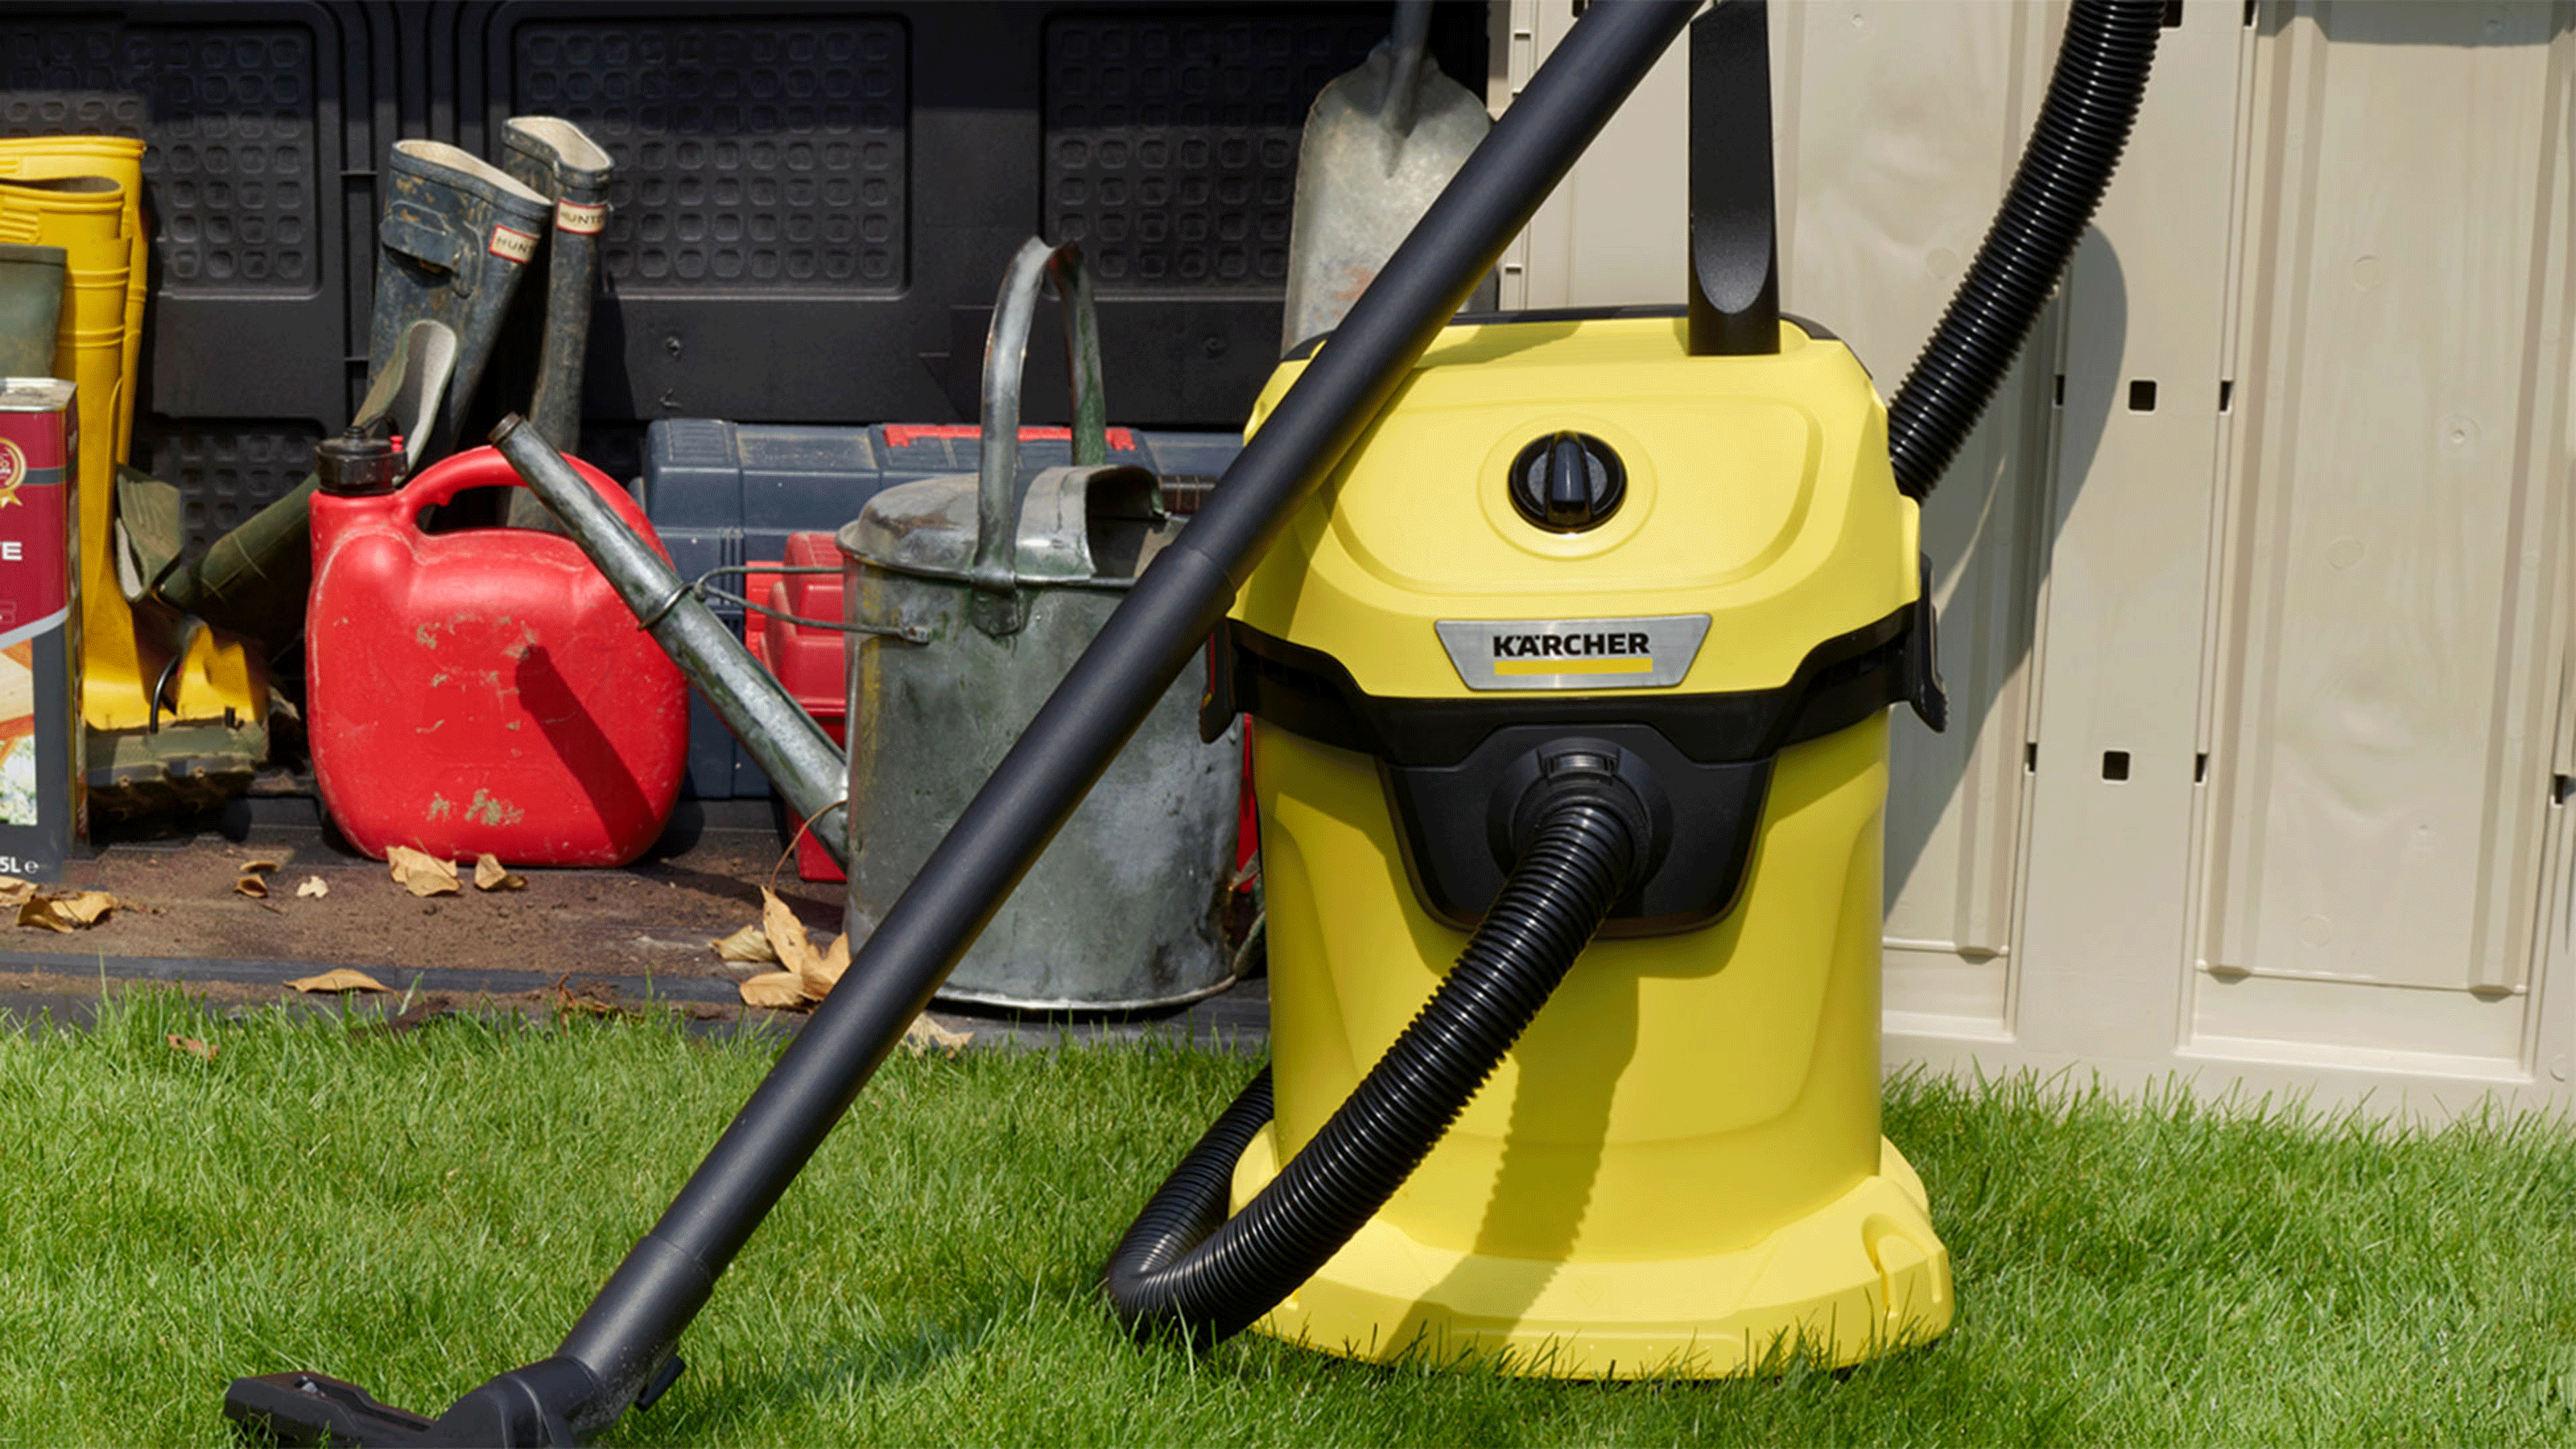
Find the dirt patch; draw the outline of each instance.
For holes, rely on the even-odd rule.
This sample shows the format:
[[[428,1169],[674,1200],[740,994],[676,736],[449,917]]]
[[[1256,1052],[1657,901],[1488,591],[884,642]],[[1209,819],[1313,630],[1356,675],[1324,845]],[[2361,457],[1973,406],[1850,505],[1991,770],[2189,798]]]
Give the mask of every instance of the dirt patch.
[[[218,837],[110,848],[66,871],[67,884],[111,891],[121,904],[112,918],[72,936],[29,930],[0,933],[0,968],[14,955],[72,953],[120,958],[357,967],[400,989],[402,972],[499,972],[582,977],[735,980],[707,943],[760,918],[759,886],[776,860],[776,844],[753,832],[726,832],[683,855],[616,870],[525,870],[526,888],[418,899],[393,880],[385,865],[336,850],[323,841],[234,843]],[[782,871],[779,892],[810,927],[837,933],[841,902],[837,885],[801,883]],[[235,891],[246,861],[276,860],[265,900]],[[297,895],[299,885],[317,876],[328,888],[319,896]]]

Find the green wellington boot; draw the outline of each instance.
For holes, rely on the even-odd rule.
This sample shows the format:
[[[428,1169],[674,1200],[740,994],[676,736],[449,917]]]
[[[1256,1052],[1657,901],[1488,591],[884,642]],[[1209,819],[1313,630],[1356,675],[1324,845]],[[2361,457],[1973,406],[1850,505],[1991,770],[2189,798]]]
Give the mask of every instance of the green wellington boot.
[[[397,141],[388,173],[391,187],[378,235],[381,256],[370,342],[371,364],[380,369],[411,321],[429,320],[443,323],[456,339],[455,363],[444,408],[422,456],[434,459],[448,452],[494,348],[509,303],[546,234],[550,206],[546,197],[459,148],[432,140]]]
[[[544,295],[537,378],[527,412],[531,422],[556,450],[570,454],[578,450],[588,334],[599,263],[599,246],[608,216],[607,188],[613,160],[574,124],[558,117],[512,117],[505,125],[503,167],[512,178],[555,201],[554,222],[544,260]],[[553,530],[557,523],[531,490],[512,490],[507,518],[512,525]]]
[[[0,377],[55,377],[56,344],[65,282],[66,251],[59,247],[28,244],[0,244]]]
[[[514,180],[555,200],[554,220],[545,261],[544,329],[538,377],[528,416],[558,452],[577,452],[588,332],[598,269],[599,244],[608,216],[607,190],[612,167],[611,157],[571,122],[551,117],[513,117],[506,123],[504,168]]]

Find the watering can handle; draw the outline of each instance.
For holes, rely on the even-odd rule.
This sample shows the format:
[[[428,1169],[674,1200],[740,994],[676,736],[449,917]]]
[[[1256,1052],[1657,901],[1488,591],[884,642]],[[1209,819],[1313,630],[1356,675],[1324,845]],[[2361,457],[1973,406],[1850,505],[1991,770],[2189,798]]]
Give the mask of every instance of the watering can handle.
[[[982,382],[977,540],[971,574],[981,588],[1007,594],[1016,589],[1018,439],[1023,373],[1028,336],[1042,284],[1051,275],[1065,307],[1066,340],[1072,405],[1072,458],[1076,466],[1098,466],[1109,460],[1096,311],[1078,247],[1071,243],[1053,246],[1034,236],[1022,245],[1006,272],[990,324]]]

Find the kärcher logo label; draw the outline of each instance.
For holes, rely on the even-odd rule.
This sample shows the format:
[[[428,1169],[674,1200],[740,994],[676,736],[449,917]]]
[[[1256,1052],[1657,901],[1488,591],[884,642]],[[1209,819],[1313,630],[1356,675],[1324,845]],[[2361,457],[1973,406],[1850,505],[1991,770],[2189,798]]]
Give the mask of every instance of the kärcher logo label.
[[[1707,614],[1604,619],[1530,620],[1439,620],[1434,627],[1463,683],[1474,690],[1535,690],[1664,688],[1679,684],[1690,670],[1710,625]]]
[[[1492,641],[1493,657],[1500,659],[1544,657],[1585,658],[1651,656],[1650,636],[1643,632],[1587,632],[1578,634],[1497,634]]]

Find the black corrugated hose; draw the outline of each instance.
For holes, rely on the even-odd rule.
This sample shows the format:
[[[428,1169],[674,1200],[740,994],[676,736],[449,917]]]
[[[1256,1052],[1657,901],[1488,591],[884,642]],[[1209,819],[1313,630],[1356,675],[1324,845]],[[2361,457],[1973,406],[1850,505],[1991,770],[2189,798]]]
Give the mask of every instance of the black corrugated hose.
[[[2040,114],[2006,198],[1938,327],[1889,405],[1890,452],[1899,489],[1917,501],[1927,496],[1991,400],[2093,215],[2125,148],[2149,75],[2165,8],[2163,0],[2075,0]]]
[[[1556,783],[1492,909],[1443,983],[1325,1126],[1239,1214],[1227,1218],[1234,1165],[1272,1111],[1270,1073],[1265,1068],[1190,1151],[1118,1244],[1103,1284],[1119,1316],[1139,1338],[1174,1332],[1203,1347],[1245,1328],[1307,1280],[1376,1213],[1435,1145],[1539,1010],[1637,874],[1648,849],[1648,816],[1632,792],[1614,777],[1588,773]]]

